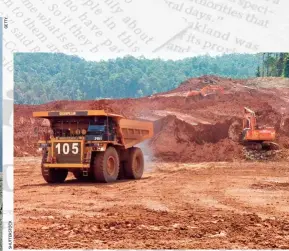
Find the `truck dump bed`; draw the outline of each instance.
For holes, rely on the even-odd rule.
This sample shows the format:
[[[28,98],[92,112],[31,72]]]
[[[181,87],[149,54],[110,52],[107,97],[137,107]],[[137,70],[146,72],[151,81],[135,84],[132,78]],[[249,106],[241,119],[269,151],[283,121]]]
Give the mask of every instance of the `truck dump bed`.
[[[126,119],[120,119],[119,123],[124,142],[125,149],[126,148],[128,148],[141,142],[152,137],[153,135],[153,123],[151,122],[134,120]]]

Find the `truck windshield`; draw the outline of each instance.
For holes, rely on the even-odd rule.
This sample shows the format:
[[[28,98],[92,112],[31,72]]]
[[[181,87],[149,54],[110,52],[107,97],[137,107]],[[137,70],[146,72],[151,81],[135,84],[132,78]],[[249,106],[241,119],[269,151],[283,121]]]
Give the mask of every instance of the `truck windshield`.
[[[105,130],[105,125],[89,125],[88,130],[88,132],[104,132]]]
[[[101,134],[105,133],[106,129],[106,126],[104,125],[90,125],[88,126],[87,135],[103,135]]]

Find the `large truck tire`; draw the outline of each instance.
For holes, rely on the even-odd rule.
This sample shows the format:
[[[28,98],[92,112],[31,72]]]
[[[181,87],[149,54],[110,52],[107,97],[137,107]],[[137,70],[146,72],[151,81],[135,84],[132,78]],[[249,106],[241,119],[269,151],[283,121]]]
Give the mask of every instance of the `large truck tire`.
[[[47,156],[47,150],[43,155],[41,165],[41,169],[42,175],[44,179],[47,183],[63,183],[65,180],[68,174],[68,170],[66,169],[57,169],[45,168],[44,165],[43,165]]]
[[[66,169],[60,169],[44,168],[42,165],[42,175],[44,179],[47,183],[63,183],[65,180],[68,174],[68,170]]]
[[[142,177],[144,170],[144,159],[143,154],[140,148],[136,147],[131,147],[133,148],[129,149],[129,153],[128,160],[124,166],[126,178],[133,179],[139,179]]]
[[[98,152],[95,156],[93,162],[93,168],[94,176],[96,181],[101,182],[107,183],[116,181],[118,177],[120,167],[120,163],[118,154],[115,148],[113,147],[108,147],[105,152]]]

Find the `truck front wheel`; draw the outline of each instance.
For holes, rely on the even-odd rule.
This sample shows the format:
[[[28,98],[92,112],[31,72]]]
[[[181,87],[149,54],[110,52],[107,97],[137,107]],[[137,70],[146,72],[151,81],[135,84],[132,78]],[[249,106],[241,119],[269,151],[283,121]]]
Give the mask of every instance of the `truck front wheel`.
[[[42,165],[42,175],[44,179],[47,183],[63,183],[65,180],[68,174],[68,170],[66,169],[58,169],[44,168]]]
[[[93,170],[96,181],[108,183],[108,182],[112,182],[116,181],[118,176],[120,167],[119,168],[120,163],[118,154],[115,148],[113,147],[108,147],[105,152],[99,152],[95,155],[93,163]]]
[[[130,179],[139,179],[142,177],[144,170],[144,159],[143,154],[140,148],[134,147],[129,150],[129,153],[128,160],[124,165],[126,177]]]
[[[48,152],[45,150],[43,154],[41,165],[41,169],[42,175],[44,179],[47,183],[63,183],[65,180],[68,174],[68,170],[66,169],[57,169],[45,168],[44,165],[45,161],[47,157]]]

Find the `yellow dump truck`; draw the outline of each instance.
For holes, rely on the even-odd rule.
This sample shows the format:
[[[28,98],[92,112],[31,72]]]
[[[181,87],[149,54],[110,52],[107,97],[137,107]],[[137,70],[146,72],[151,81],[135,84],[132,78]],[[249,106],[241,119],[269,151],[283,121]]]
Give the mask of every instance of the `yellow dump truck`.
[[[76,179],[81,180],[89,179],[101,182],[112,182],[122,178],[131,179],[141,179],[144,169],[144,159],[143,154],[140,148],[133,146],[153,136],[153,126],[152,122],[125,119],[125,118],[119,115],[105,112],[104,110],[87,110],[85,111],[53,111],[33,112],[33,117],[46,119],[46,130],[36,130],[42,136],[38,142],[39,147],[42,149],[43,155],[41,166],[43,178],[49,183],[59,183],[64,182],[69,172],[72,172]]]

